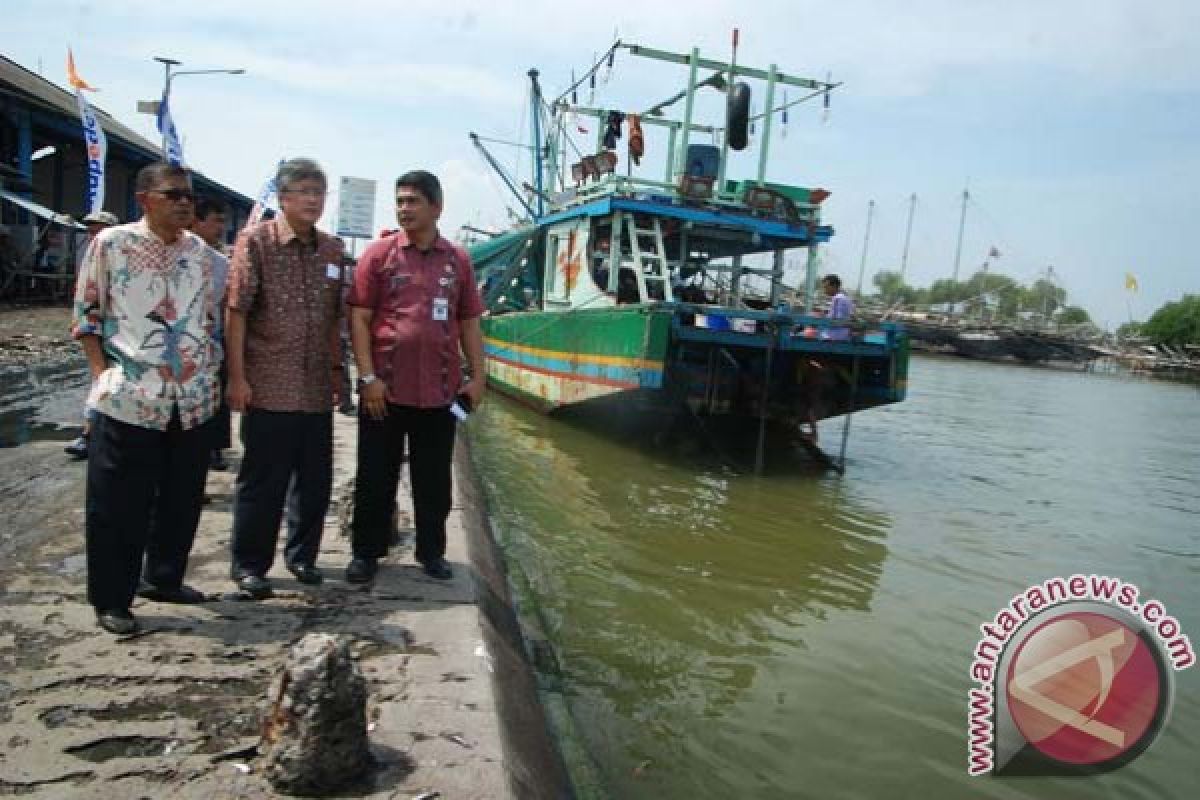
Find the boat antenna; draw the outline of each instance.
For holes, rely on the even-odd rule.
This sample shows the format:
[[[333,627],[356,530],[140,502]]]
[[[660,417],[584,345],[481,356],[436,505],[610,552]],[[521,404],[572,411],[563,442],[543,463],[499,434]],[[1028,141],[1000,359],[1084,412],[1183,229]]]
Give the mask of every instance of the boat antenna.
[[[534,149],[533,158],[534,177],[537,201],[537,212],[534,216],[538,219],[544,215],[545,205],[543,190],[543,175],[541,125],[542,119],[542,98],[540,86],[538,81],[539,71],[535,69],[529,69],[528,75],[531,81],[532,129]]]
[[[537,216],[534,211],[516,187],[514,182],[499,163],[486,148],[476,133],[472,132],[468,134],[472,142],[485,160],[499,176],[532,218]]]
[[[579,79],[574,81],[563,93],[559,95],[551,105],[557,105],[578,89],[583,83],[588,82],[593,93],[596,85],[595,80],[596,73],[601,67],[606,66],[608,70],[612,70],[614,62],[616,50],[623,44],[618,37],[609,48],[598,58],[594,62],[588,70],[583,73]]]

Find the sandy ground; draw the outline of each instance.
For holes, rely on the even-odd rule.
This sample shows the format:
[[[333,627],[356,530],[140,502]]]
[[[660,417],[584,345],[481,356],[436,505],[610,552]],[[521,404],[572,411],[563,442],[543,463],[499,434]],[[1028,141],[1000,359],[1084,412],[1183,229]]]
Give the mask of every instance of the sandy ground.
[[[0,451],[0,793],[52,798],[259,798],[276,796],[255,769],[254,752],[266,690],[290,643],[308,631],[349,635],[369,684],[370,737],[379,767],[363,784],[342,796],[381,798],[489,798],[562,796],[562,790],[538,788],[540,775],[554,772],[530,765],[501,730],[506,719],[532,731],[544,722],[534,699],[504,685],[532,692],[520,647],[495,634],[496,627],[513,627],[502,578],[482,576],[469,559],[468,540],[482,541],[483,514],[476,511],[465,459],[457,459],[456,504],[450,518],[448,558],[455,567],[455,580],[443,583],[425,577],[411,561],[411,534],[393,551],[370,588],[352,587],[341,579],[350,551],[344,534],[354,465],[355,421],[335,414],[335,502],[328,517],[320,563],[327,575],[324,585],[312,589],[296,583],[278,561],[272,574],[277,596],[261,603],[240,599],[228,577],[233,471],[210,473],[208,491],[214,502],[204,512],[189,571],[189,583],[214,596],[211,603],[187,608],[138,600],[133,608],[144,626],[142,634],[119,639],[98,629],[84,598],[83,519],[83,464],[67,464],[58,442],[36,442]],[[23,324],[11,313],[0,315],[0,335],[18,325],[57,324],[63,309],[29,311]],[[402,533],[411,519],[407,485],[399,493]],[[533,736],[537,747],[547,748],[544,731]],[[491,598],[492,611],[478,601],[481,592]]]

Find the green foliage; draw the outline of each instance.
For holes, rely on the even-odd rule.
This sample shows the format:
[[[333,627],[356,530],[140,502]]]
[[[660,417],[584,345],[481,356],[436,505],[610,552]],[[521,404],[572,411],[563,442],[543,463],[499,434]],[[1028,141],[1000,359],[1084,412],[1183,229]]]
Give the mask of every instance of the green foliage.
[[[1130,321],[1119,326],[1116,332],[1117,338],[1121,340],[1131,338],[1143,336],[1143,323],[1140,322]]]
[[[1142,333],[1156,343],[1169,345],[1200,344],[1200,295],[1186,295],[1179,301],[1168,303],[1157,310],[1142,326]]]
[[[1059,323],[1065,325],[1078,325],[1093,324],[1090,316],[1086,310],[1078,306],[1065,306],[1059,314],[1057,318]]]
[[[1001,273],[979,270],[964,282],[947,279],[936,280],[929,288],[914,288],[904,283],[897,271],[881,271],[872,278],[878,297],[890,306],[899,303],[910,306],[922,306],[965,303],[967,313],[997,320],[1015,320],[1019,312],[1027,312],[1058,319],[1065,324],[1080,324],[1091,323],[1090,315],[1083,308],[1067,306],[1067,291],[1047,279],[1039,279],[1027,287]]]

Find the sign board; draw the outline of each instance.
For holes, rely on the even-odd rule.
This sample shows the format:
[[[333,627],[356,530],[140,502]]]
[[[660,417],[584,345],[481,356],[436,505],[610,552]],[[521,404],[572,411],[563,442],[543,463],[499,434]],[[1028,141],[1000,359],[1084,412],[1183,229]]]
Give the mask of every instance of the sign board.
[[[339,197],[336,232],[338,236],[373,239],[376,182],[372,180],[343,176],[340,180]]]

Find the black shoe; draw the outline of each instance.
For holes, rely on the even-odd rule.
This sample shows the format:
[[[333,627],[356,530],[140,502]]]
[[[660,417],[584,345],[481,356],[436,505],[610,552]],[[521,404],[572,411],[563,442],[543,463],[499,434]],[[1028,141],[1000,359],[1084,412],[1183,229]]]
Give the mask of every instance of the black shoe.
[[[127,635],[136,632],[139,627],[135,618],[128,610],[120,609],[113,609],[109,610],[97,610],[96,615],[98,625],[108,632],[118,635]]]
[[[363,584],[368,583],[375,577],[377,570],[377,561],[373,558],[364,558],[354,557],[348,565],[345,572],[345,580],[350,583]]]
[[[209,469],[215,471],[224,471],[229,467],[228,463],[224,457],[223,452],[219,449],[215,449],[211,452],[210,459]]]
[[[236,578],[236,582],[240,590],[248,594],[254,599],[264,599],[272,596],[272,587],[270,581],[262,576],[251,573],[244,573]]]
[[[422,562],[423,571],[428,575],[438,580],[450,580],[453,576],[453,572],[449,564],[442,558],[438,558],[427,562]]]
[[[323,579],[323,574],[321,570],[314,565],[302,564],[290,564],[286,567],[295,577],[300,583],[310,585],[318,585],[322,583]]]
[[[77,460],[85,460],[88,456],[88,438],[85,436],[80,436],[64,447],[64,452],[71,456]]]
[[[204,593],[186,585],[182,585],[176,588],[170,588],[158,587],[143,580],[137,591],[138,595],[148,600],[165,603],[180,604],[203,604],[209,599]]]

